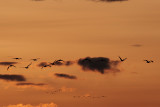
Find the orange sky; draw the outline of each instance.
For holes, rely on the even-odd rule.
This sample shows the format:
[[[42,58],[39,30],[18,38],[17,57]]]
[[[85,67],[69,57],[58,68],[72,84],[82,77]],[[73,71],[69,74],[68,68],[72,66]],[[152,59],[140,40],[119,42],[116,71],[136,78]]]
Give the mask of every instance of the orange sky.
[[[22,75],[28,80],[25,82],[36,83],[34,84],[43,83],[47,85],[41,86],[17,86],[15,81],[7,81],[0,79],[0,86],[1,90],[0,95],[0,107],[11,105],[14,107],[18,104],[22,104],[22,107],[29,103],[28,107],[43,104],[55,107],[117,107],[160,107],[160,88],[159,69],[160,53],[159,49],[160,43],[160,5],[160,0],[132,0],[121,2],[114,2],[110,3],[106,2],[96,2],[89,0],[47,0],[43,1],[21,0],[0,0],[0,47],[1,53],[0,62],[9,61],[13,62],[15,57],[21,57],[24,59],[18,61],[17,67],[7,71],[7,66],[0,66],[0,75],[7,74],[15,74]],[[88,56],[93,57],[106,57],[112,60],[119,60],[118,56],[126,57],[129,58],[118,66],[120,72],[116,73],[110,73],[100,74],[99,72],[85,71],[77,64],[70,66],[55,66],[51,68],[42,69],[36,65],[42,62],[52,62],[57,59],[76,61],[80,58],[84,58]],[[71,79],[59,78],[54,75],[56,73],[63,73],[76,76],[77,80]],[[36,62],[33,62],[30,69],[26,70],[22,68],[30,63],[32,58],[42,58]],[[46,91],[55,90],[59,89],[64,90],[54,95],[47,94]],[[148,64],[143,61],[145,59],[156,61],[156,62]],[[72,96],[82,96],[79,98],[75,98]],[[95,98],[84,97],[88,95]],[[138,47],[135,45],[141,45]],[[100,96],[106,96],[103,98]]]

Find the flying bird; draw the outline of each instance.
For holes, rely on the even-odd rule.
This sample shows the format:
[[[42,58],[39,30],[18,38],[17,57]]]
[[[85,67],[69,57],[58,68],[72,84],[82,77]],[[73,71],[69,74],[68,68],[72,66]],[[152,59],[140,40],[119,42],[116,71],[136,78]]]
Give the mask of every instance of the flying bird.
[[[43,65],[41,69],[42,69],[46,67],[51,67],[51,65],[44,65],[44,67]]]
[[[52,65],[55,65],[55,60],[53,63],[49,62],[51,66]]]
[[[11,58],[14,59],[19,60],[23,58]]]
[[[58,59],[60,60],[56,60],[52,63],[49,64],[51,65],[55,65],[62,62],[63,61],[64,63],[64,60]]]
[[[122,62],[126,60],[127,58],[122,59],[119,55],[120,62],[121,60]]]
[[[17,67],[13,65],[9,65],[7,69],[8,71],[10,67]]]
[[[41,58],[34,58],[36,59],[32,59],[30,60],[36,61]]]
[[[145,63],[153,63],[155,61],[149,60],[143,60],[147,62]]]
[[[32,63],[31,63],[25,67],[21,67],[27,69],[28,69]]]

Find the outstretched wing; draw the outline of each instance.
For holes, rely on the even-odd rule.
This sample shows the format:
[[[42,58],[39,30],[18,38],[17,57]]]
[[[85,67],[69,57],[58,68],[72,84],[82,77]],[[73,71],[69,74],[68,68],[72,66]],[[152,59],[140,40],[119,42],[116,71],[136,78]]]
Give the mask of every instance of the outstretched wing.
[[[123,61],[127,59],[128,58],[124,58]]]
[[[119,59],[122,61],[123,61],[121,57],[119,55]]]
[[[10,66],[9,67],[8,65],[7,70],[9,70]]]
[[[26,67],[28,67],[33,63],[31,63]]]

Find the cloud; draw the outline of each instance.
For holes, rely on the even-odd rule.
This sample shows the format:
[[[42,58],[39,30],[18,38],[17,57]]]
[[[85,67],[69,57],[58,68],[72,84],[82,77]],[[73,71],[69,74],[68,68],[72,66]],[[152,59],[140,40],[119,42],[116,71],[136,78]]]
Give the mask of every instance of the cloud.
[[[0,79],[8,81],[26,81],[25,77],[22,75],[14,75],[4,74],[0,74]]]
[[[76,62],[72,61],[65,61],[65,65],[68,66],[72,65]]]
[[[103,74],[105,73],[105,70],[118,70],[117,67],[120,62],[121,61],[112,61],[108,58],[102,57],[96,57],[90,58],[92,57],[88,57],[84,58],[78,60],[78,65],[80,65],[84,71],[90,70],[93,71],[97,71]]]
[[[77,79],[77,77],[72,75],[64,74],[60,73],[56,73],[55,76],[62,78],[71,79]]]
[[[35,83],[25,82],[21,83],[23,82],[15,84],[18,86],[43,86],[47,84],[41,83]]]
[[[137,47],[141,47],[143,45],[139,44],[135,44],[130,46]]]
[[[49,103],[45,104],[41,104],[37,105],[25,104],[27,105],[22,104],[12,105],[4,106],[7,107],[58,107],[58,105],[54,103]]]
[[[12,64],[17,64],[19,62],[0,62],[0,65],[5,66],[14,65]]]
[[[108,2],[118,2],[127,1],[129,0],[93,0],[91,1],[95,1]]]
[[[42,67],[49,64],[46,62],[42,62],[37,65],[40,67]]]

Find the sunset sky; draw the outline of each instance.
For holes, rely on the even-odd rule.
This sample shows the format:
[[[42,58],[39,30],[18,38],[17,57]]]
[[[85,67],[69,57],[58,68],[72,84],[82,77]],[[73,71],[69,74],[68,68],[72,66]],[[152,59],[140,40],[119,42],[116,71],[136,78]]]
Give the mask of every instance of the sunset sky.
[[[113,0],[112,2],[107,0],[24,0],[0,0],[0,48],[1,52],[0,57],[0,107],[160,107],[160,39],[160,0],[136,0],[120,1]],[[49,62],[50,63],[60,59],[64,60],[50,67]],[[143,60],[153,60],[153,63],[147,63]],[[123,59],[128,58],[124,61],[120,61],[119,56]],[[10,67],[8,71],[7,69],[11,64],[17,67]],[[31,64],[28,69],[23,68],[30,64]],[[49,66],[43,68],[42,64],[45,64]],[[30,59],[41,58],[36,61]],[[14,58],[23,58],[19,60],[13,59]]]

